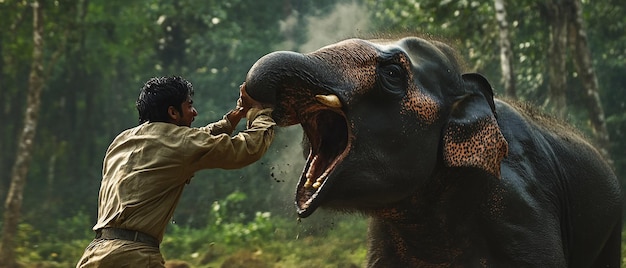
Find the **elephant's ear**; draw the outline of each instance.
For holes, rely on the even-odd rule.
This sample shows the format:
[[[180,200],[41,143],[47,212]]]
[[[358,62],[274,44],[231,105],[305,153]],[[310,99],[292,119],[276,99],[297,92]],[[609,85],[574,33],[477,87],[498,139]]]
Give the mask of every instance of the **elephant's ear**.
[[[443,159],[448,167],[473,167],[481,169],[500,179],[500,168],[501,160],[508,154],[508,144],[501,132],[496,119],[493,92],[489,83],[484,77],[478,74],[463,74],[462,79],[467,94],[459,98],[454,104],[443,134]]]

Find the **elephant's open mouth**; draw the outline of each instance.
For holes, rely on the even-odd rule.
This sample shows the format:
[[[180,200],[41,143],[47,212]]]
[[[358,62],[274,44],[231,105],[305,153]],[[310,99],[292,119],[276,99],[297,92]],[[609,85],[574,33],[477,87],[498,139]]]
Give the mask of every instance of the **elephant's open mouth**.
[[[307,161],[296,190],[296,201],[297,211],[300,217],[306,217],[312,214],[321,203],[324,189],[328,187],[332,180],[329,180],[336,168],[346,156],[350,149],[353,136],[349,127],[345,116],[341,110],[336,108],[324,108],[319,110],[313,109],[304,109],[309,111],[314,110],[316,111],[300,114],[301,122],[304,132],[310,143],[310,149]]]

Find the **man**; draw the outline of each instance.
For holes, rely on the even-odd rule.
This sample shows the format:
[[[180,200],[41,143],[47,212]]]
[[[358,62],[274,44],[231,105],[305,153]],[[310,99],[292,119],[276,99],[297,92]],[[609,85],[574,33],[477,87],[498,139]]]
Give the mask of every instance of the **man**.
[[[246,94],[245,85],[241,86],[236,108],[224,115],[223,119],[201,128],[190,128],[191,124],[197,114],[192,98],[194,93],[191,83],[180,77],[151,78],[143,87],[136,103],[139,114],[140,125],[123,132],[116,137],[107,150],[103,164],[103,176],[99,195],[98,220],[93,228],[96,232],[96,237],[86,249],[76,267],[164,267],[164,260],[159,249],[167,224],[170,220],[184,188],[197,170],[214,168],[232,169],[244,167],[256,161],[265,153],[273,139],[273,127],[275,123],[270,116],[272,110],[255,101]],[[247,116],[247,129],[234,136],[230,136],[243,116]]]

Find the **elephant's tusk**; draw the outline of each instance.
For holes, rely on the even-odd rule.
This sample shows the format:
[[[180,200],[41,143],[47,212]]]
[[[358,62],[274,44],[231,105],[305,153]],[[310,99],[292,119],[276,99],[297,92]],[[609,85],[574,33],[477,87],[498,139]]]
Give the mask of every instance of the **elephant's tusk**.
[[[336,95],[315,95],[316,99],[321,103],[327,106],[334,108],[338,108],[342,107],[342,105],[339,99]]]

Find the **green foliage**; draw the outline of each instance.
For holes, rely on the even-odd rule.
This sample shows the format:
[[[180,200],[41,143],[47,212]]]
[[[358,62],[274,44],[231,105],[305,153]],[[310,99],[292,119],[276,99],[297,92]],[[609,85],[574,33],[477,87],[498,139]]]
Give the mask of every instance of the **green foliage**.
[[[85,228],[85,226],[90,226],[90,220],[84,213],[80,212],[78,214],[68,218],[57,221],[53,227],[45,232],[35,229],[32,225],[25,223],[19,224],[18,229],[16,252],[20,261],[26,263],[45,263],[44,267],[64,267],[73,266],[82,254],[82,252],[89,242],[91,237],[94,235],[90,228]]]
[[[17,255],[22,255],[29,259],[40,260],[41,258],[37,251],[33,251],[32,249],[38,247],[37,241],[41,239],[41,232],[35,229],[31,225],[27,224],[18,224],[18,230],[17,235],[15,238],[18,242],[15,251]]]
[[[359,217],[340,217],[332,227],[321,232],[316,228],[316,233],[313,235],[302,234],[297,240],[286,241],[288,250],[277,248],[272,251],[281,252],[281,264],[286,267],[363,267],[366,259],[366,243],[365,239],[367,227],[365,221]]]
[[[245,245],[258,244],[271,235],[275,228],[269,212],[256,212],[254,218],[250,221],[246,221],[246,216],[236,209],[241,202],[246,199],[246,195],[240,192],[234,192],[227,196],[225,200],[213,202],[211,220],[205,228],[200,229],[196,229],[176,224],[172,224],[168,227],[168,231],[162,245],[163,251],[166,256],[175,256],[179,259],[184,256],[206,250],[215,243],[218,243],[229,246],[241,246]]]
[[[367,227],[364,219],[360,217],[337,216],[333,221],[337,221],[329,228],[325,228],[329,223],[309,226],[315,229],[315,235],[304,230],[305,222],[299,223],[279,217],[271,216],[266,212],[257,212],[254,220],[246,223],[225,221],[220,224],[210,225],[205,228],[198,229],[175,227],[171,226],[161,248],[167,260],[182,260],[200,267],[216,267],[233,257],[240,258],[254,258],[259,259],[269,267],[362,267],[366,256],[365,239]],[[247,255],[242,252],[253,252]]]
[[[203,228],[192,228],[175,224],[170,225],[162,245],[162,251],[166,258],[172,260],[183,260],[201,267],[214,267],[234,256],[238,258],[246,258],[242,251],[255,252],[249,255],[257,256],[270,266],[285,267],[361,267],[365,259],[366,249],[365,250],[366,222],[362,217],[335,215],[323,222],[302,222],[290,221],[283,217],[272,216],[270,212],[255,212],[252,220],[246,222],[245,217],[234,209],[246,199],[246,195],[240,192],[235,192],[228,195],[224,200],[213,202],[210,224]]]

